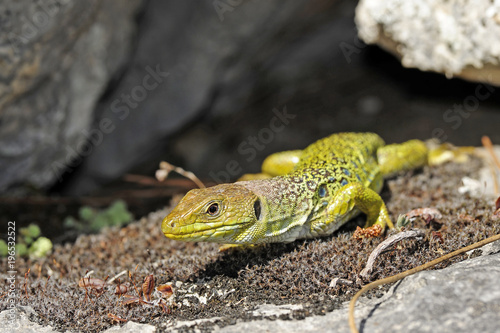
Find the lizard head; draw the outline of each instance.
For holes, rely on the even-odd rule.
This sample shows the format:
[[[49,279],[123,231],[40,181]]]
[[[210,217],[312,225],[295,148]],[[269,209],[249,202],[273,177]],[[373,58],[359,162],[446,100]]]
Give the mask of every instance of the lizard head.
[[[253,228],[260,218],[261,212],[261,204],[259,198],[250,190],[242,186],[233,184],[223,184],[204,189],[196,189],[189,191],[179,203],[162,222],[162,231],[166,237],[176,240],[191,241],[205,241],[229,244],[240,244],[250,242],[253,236]]]

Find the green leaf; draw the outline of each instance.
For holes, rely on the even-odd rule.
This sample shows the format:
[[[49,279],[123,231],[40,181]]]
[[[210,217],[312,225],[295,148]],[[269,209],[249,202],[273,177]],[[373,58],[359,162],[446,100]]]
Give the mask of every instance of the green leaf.
[[[127,210],[127,206],[125,202],[122,200],[117,200],[110,206],[106,212],[108,214],[109,214],[113,224],[114,225],[120,226],[132,220],[132,216],[130,212]]]
[[[79,216],[81,220],[86,221],[91,221],[97,214],[97,212],[92,208],[88,206],[82,206],[79,210]]]
[[[26,256],[27,256],[28,252],[28,249],[26,245],[27,244],[19,243],[15,245],[16,255],[21,257]]]
[[[19,231],[20,235],[25,237],[36,238],[40,236],[41,232],[41,231],[38,225],[34,224],[31,224],[26,227],[20,228]]]
[[[29,245],[30,244],[33,242],[33,238],[29,236],[25,236],[23,239],[25,244]]]
[[[96,231],[98,231],[103,228],[111,225],[111,222],[108,217],[104,214],[98,214],[91,222],[90,226],[91,230]]]
[[[34,239],[40,236],[41,235],[41,231],[39,226],[35,224],[30,224],[28,227],[28,236]]]
[[[108,209],[114,211],[114,212],[118,212],[127,211],[127,205],[125,201],[121,200],[118,200],[114,202],[113,203]]]
[[[67,228],[76,228],[79,223],[74,217],[70,216],[69,216],[64,219],[63,226]]]

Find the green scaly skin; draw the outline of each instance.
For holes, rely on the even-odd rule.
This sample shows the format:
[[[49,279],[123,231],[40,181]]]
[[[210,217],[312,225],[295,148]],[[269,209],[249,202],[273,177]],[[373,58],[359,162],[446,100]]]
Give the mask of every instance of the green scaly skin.
[[[177,240],[217,242],[227,244],[254,244],[278,242],[290,242],[298,239],[329,235],[362,211],[368,216],[365,228],[377,224],[384,228],[393,226],[384,203],[378,194],[382,187],[384,176],[400,171],[420,167],[426,164],[428,151],[423,141],[413,140],[400,144],[386,145],[378,135],[371,133],[338,133],[320,140],[301,150],[277,153],[270,156],[263,162],[263,174],[245,176],[251,180],[219,185],[204,189],[191,190],[162,222],[162,230],[166,237]]]

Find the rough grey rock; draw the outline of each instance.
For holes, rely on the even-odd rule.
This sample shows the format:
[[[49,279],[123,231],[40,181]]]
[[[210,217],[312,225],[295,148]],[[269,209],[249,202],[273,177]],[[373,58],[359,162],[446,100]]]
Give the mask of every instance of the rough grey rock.
[[[497,285],[500,280],[500,253],[495,255],[483,256],[461,262],[441,270],[422,272],[406,278],[392,287],[381,299],[371,299],[361,298],[356,307],[356,321],[359,329],[361,322],[361,331],[374,332],[497,332],[500,325],[500,290]],[[223,327],[220,332],[264,331],[275,332],[349,332],[347,317],[347,303],[343,308],[321,316],[308,317],[301,321],[263,320],[236,323],[236,325]]]
[[[121,326],[114,326],[102,332],[107,333],[113,333],[117,332],[122,333],[122,332],[129,333],[149,333],[156,332],[156,327],[148,324],[143,324],[132,322],[127,322],[125,325]]]
[[[63,171],[64,165],[78,162],[78,150],[85,152],[88,129],[93,119],[95,103],[102,94],[110,79],[127,59],[131,45],[131,38],[135,32],[134,17],[143,0],[112,1],[92,0],[84,2],[71,0],[47,0],[35,1],[22,0],[18,1],[3,1],[0,6],[0,124],[0,192],[13,184],[26,183],[39,187],[46,186],[58,178]]]
[[[31,307],[19,306],[21,307],[14,308],[10,310],[7,310],[0,312],[0,321],[2,324],[2,331],[8,333],[31,333],[35,332],[40,333],[48,333],[57,332],[49,326],[42,326],[36,323],[30,321],[27,317],[35,312]]]
[[[470,80],[500,85],[500,45],[499,41],[500,31],[500,5],[499,1],[481,0],[468,0],[438,1],[425,0],[407,1],[392,0],[388,1],[361,0],[356,11],[356,21],[360,36],[367,44],[377,44],[401,58],[402,64],[406,67],[418,68],[425,71],[433,71],[443,73],[448,77],[458,76]]]

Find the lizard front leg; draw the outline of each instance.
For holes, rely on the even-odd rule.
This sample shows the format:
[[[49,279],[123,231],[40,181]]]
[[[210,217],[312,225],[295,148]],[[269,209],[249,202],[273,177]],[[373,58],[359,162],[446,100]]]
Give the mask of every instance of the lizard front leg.
[[[378,193],[358,182],[354,182],[346,185],[339,189],[333,196],[330,201],[326,202],[326,208],[321,215],[321,218],[317,219],[311,223],[311,230],[318,234],[329,234],[336,230],[352,218],[359,212],[356,209],[368,215],[365,229],[379,224],[383,231],[386,227],[393,228],[393,224],[390,218],[385,204]],[[325,201],[319,204],[324,205]]]

